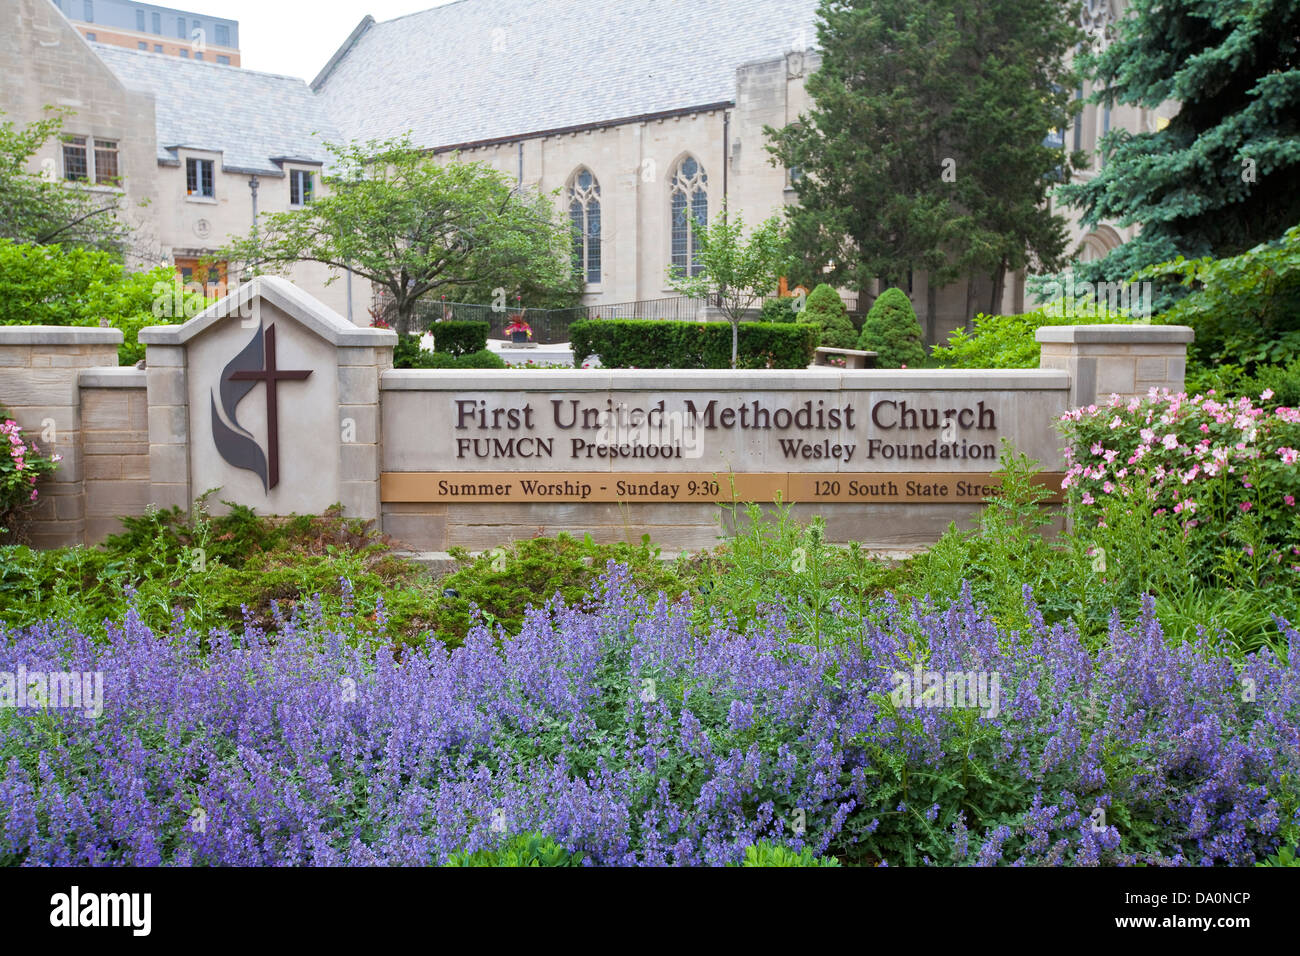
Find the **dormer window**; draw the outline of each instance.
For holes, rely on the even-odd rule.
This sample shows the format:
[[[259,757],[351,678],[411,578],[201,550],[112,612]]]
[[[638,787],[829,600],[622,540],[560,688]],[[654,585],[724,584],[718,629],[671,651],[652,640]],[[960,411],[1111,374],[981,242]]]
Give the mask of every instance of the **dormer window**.
[[[214,161],[209,159],[187,158],[186,163],[186,174],[187,196],[205,198],[215,198],[214,177]]]
[[[290,187],[290,205],[297,207],[304,206],[310,203],[313,197],[314,181],[313,173],[307,170],[291,169],[289,173]]]

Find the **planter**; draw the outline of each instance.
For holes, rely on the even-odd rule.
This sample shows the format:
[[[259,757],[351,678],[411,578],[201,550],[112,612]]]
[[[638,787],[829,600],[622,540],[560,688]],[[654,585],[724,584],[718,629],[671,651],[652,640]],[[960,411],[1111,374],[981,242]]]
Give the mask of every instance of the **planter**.
[[[529,341],[528,332],[519,331],[511,332],[511,342],[517,344],[525,344]]]

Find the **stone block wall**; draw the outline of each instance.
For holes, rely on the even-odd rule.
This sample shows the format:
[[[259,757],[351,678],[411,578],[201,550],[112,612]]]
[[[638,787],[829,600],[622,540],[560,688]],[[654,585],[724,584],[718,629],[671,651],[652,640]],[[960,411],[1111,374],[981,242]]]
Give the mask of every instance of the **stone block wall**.
[[[1035,335],[1041,346],[1040,367],[1068,371],[1071,380],[1070,407],[1086,406],[1105,401],[1114,393],[1122,397],[1143,396],[1152,388],[1182,391],[1185,379],[1187,346],[1193,341],[1193,330],[1183,326],[1103,325],[1041,327]]]
[[[34,547],[55,547],[85,543],[87,531],[82,392],[79,381],[83,370],[118,366],[117,350],[123,339],[121,330],[73,327],[13,326],[0,327],[0,400],[42,451],[63,456],[56,472],[38,487],[40,494],[25,535]]]
[[[669,552],[710,547],[745,524],[745,508],[720,508],[708,498],[551,500],[491,494],[459,500],[433,488],[442,475],[499,475],[499,482],[552,473],[618,478],[623,472],[661,478],[753,473],[779,477],[946,476],[954,479],[997,470],[995,442],[1005,435],[1049,472],[1061,469],[1060,439],[1051,425],[1066,408],[1183,385],[1189,328],[1140,325],[1052,327],[1040,330],[1041,370],[696,371],[594,370],[472,372],[392,369],[392,332],[357,329],[285,282],[262,277],[249,292],[279,333],[281,368],[311,369],[310,376],[284,388],[279,448],[286,479],[270,489],[217,459],[206,415],[222,371],[250,339],[244,318],[229,299],[183,326],[145,329],[148,369],[117,367],[121,331],[101,328],[0,327],[0,400],[42,448],[63,456],[59,469],[42,485],[26,538],[39,548],[96,543],[121,529],[120,516],[142,514],[149,506],[189,508],[195,495],[212,487],[264,514],[314,513],[341,499],[348,516],[374,520],[380,529],[414,550],[490,549],[511,540],[568,532],[608,542],[650,539]],[[776,431],[715,431],[698,455],[622,464],[567,455],[563,448],[580,432],[550,410],[572,406],[685,407],[686,400],[738,407],[760,399],[769,407],[800,407],[809,399],[858,408],[873,430],[816,426],[833,442],[858,442],[859,454],[792,457]],[[800,500],[791,511],[796,521],[823,515],[832,541],[856,541],[881,550],[915,548],[937,539],[951,522],[970,525],[981,497],[959,489],[961,500],[914,498]],[[465,398],[503,409],[529,404],[539,412],[528,441],[550,441],[562,454],[466,457],[455,441],[466,434],[454,411]],[[935,423],[905,425],[902,415],[948,407],[961,429],[951,446],[971,444],[971,453],[942,465],[919,460],[920,451],[884,453],[883,446],[913,429],[910,441],[928,441]],[[254,441],[265,441],[259,398],[240,408]]]
[[[85,538],[87,543],[96,543],[124,529],[120,517],[142,515],[151,501],[146,372],[130,367],[82,370],[79,376],[82,412],[82,442],[85,470]]]

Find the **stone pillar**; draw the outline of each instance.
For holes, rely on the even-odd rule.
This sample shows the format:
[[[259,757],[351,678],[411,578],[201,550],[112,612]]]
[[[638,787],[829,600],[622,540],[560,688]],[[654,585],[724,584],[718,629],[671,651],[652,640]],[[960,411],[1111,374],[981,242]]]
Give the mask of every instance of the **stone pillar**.
[[[151,498],[146,372],[133,367],[83,370],[80,375],[82,423],[82,448],[85,480],[86,544],[99,544],[109,535],[123,532],[122,517],[144,515]]]
[[[348,516],[381,522],[380,485],[382,421],[380,411],[380,380],[384,370],[392,368],[394,347],[390,345],[372,345],[350,346],[340,344],[338,348],[338,381],[340,442],[340,499]]]
[[[16,326],[0,328],[0,404],[8,408],[30,439],[34,438],[42,451],[63,456],[56,471],[38,487],[39,498],[26,534],[33,546],[46,548],[83,544],[86,536],[84,463],[83,459],[81,398],[78,382],[82,369],[116,367],[123,334],[117,329],[77,327]]]
[[[1178,392],[1184,388],[1187,346],[1194,340],[1193,329],[1183,326],[1099,324],[1095,325],[1051,326],[1039,328],[1035,337],[1041,345],[1040,368],[1066,370],[1070,376],[1070,407],[1080,407],[1106,401],[1113,393],[1124,397],[1145,396],[1152,387]]]
[[[217,489],[209,505],[219,514],[223,502],[239,503],[266,515],[316,514],[341,501],[348,517],[380,520],[380,375],[392,365],[396,334],[389,330],[359,328],[285,280],[262,275],[182,325],[147,327],[139,335],[147,350],[151,499],[156,506],[189,508],[196,497]]]
[[[146,357],[150,490],[149,499],[152,504],[165,510],[174,506],[188,511],[194,497],[190,482],[189,451],[189,408],[186,349],[178,346],[146,344]]]

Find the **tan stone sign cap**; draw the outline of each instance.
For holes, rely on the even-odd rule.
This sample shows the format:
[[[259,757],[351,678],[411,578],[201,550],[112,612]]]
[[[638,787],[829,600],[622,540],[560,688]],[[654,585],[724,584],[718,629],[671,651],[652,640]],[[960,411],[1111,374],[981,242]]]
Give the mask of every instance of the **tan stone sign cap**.
[[[1190,327],[1171,325],[1121,324],[1093,324],[1089,325],[1050,326],[1039,327],[1035,334],[1036,341],[1043,343],[1099,344],[1188,344],[1194,340],[1194,332]]]
[[[394,347],[397,342],[397,334],[390,329],[359,328],[314,297],[283,278],[272,276],[258,276],[182,325],[155,326],[141,329],[138,340],[145,345],[181,346],[232,314],[249,315],[243,309],[255,298],[259,297],[275,306],[332,345],[344,347]]]
[[[121,329],[111,328],[68,326],[0,326],[0,346],[41,345],[61,346],[72,345],[120,345],[125,340]]]

